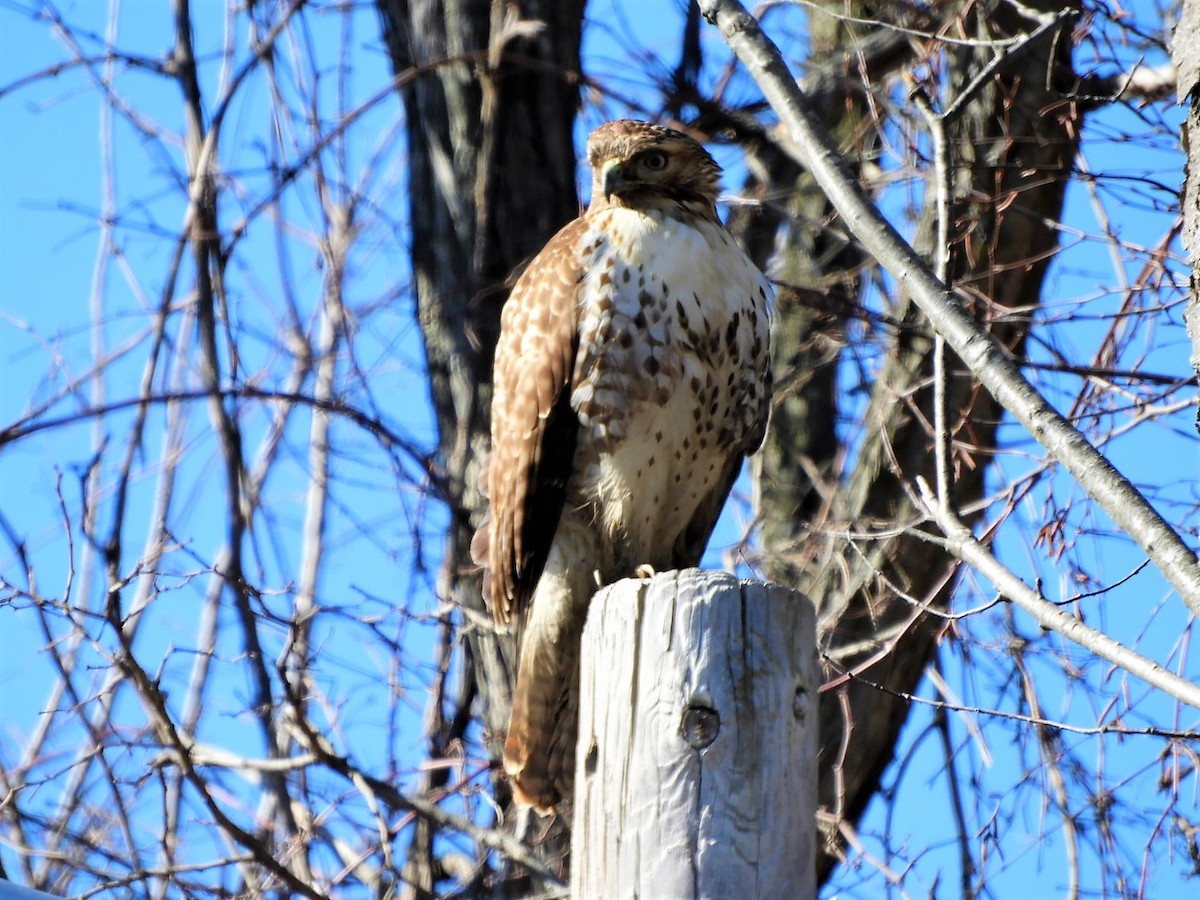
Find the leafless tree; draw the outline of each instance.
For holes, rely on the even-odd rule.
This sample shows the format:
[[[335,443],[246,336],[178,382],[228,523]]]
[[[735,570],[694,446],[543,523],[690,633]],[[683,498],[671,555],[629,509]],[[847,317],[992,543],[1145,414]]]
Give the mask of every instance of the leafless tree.
[[[737,2],[375,0],[373,4],[295,0],[146,9],[10,0],[0,20],[30,48],[0,69],[0,105],[23,125],[7,137],[32,171],[72,117],[99,116],[94,141],[70,149],[96,173],[14,179],[20,229],[55,267],[34,277],[10,257],[22,294],[0,293],[6,379],[16,393],[1,416],[0,674],[11,710],[0,744],[0,863],[11,880],[77,895],[513,896],[561,890],[569,837],[565,822],[516,816],[493,763],[507,718],[513,649],[486,616],[466,547],[483,511],[476,476],[485,443],[491,349],[510,277],[579,206],[578,138],[601,120],[626,115],[668,122],[706,140],[726,166],[730,224],[779,286],[774,335],[777,393],[769,441],[740,490],[719,548],[732,564],[803,589],[816,603],[827,677],[821,701],[823,882],[842,896],[1007,895],[1005,878],[1052,877],[1067,895],[1148,896],[1200,869],[1194,806],[1197,669],[1189,654],[1196,595],[1195,391],[1184,319],[1190,276],[1179,235],[1197,230],[1194,203],[1180,211],[1183,119],[1168,51],[1175,4],[1069,0],[770,2],[755,10],[762,33]]]

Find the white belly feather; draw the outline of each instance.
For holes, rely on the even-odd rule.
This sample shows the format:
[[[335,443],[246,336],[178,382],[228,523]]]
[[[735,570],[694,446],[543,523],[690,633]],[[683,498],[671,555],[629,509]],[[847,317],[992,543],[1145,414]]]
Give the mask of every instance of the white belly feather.
[[[753,449],[761,437],[768,392],[766,382],[769,285],[722,226],[702,220],[694,226],[662,214],[616,208],[606,212],[605,230],[593,229],[583,240],[592,257],[582,289],[580,344],[572,403],[581,420],[577,473],[567,505],[590,506],[610,546],[608,554],[620,564],[667,566],[669,551],[700,505],[722,478],[728,462]],[[616,235],[605,243],[601,234]]]

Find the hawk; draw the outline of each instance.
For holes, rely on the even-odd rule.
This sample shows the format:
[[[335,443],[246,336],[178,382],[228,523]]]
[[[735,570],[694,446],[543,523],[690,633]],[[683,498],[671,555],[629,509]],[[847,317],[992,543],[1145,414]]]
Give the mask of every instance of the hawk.
[[[599,586],[646,571],[696,566],[745,455],[757,450],[765,433],[770,395],[768,312],[772,287],[720,222],[715,208],[720,168],[700,144],[678,131],[628,119],[605,124],[590,134],[586,150],[593,173],[592,199],[585,213],[556,234],[517,280],[504,309],[494,364],[491,427],[492,450],[481,479],[491,508],[473,543],[473,556],[485,567],[484,592],[499,625],[514,627],[519,649],[517,679],[503,759],[518,802],[545,812],[571,796],[577,730],[580,638],[590,599]]]

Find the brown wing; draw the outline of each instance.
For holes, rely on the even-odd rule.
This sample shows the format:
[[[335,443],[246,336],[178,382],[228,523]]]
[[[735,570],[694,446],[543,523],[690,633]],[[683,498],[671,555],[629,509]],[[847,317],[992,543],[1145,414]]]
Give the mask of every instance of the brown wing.
[[[487,491],[490,501],[487,540],[485,592],[497,621],[503,624],[516,617],[519,633],[522,614],[544,567],[559,520],[574,459],[579,422],[570,404],[569,386],[578,344],[578,285],[583,271],[577,248],[588,224],[580,218],[563,228],[540,252],[517,281],[504,308],[493,373],[492,446],[487,475]]]

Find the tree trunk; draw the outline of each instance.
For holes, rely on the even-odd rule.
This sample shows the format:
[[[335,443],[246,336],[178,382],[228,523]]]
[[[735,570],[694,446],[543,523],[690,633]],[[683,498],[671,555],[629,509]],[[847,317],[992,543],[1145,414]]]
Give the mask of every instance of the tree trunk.
[[[691,570],[659,574],[649,581],[628,579],[602,589],[592,600],[582,645],[581,701],[571,882],[573,898],[811,897],[815,895],[817,753],[816,700],[820,669],[816,657],[814,609],[808,599],[780,585],[741,581],[728,573]]]
[[[1172,56],[1177,72],[1177,95],[1180,102],[1187,105],[1187,119],[1185,123],[1183,145],[1188,155],[1181,206],[1184,244],[1192,267],[1191,290],[1185,316],[1192,345],[1191,365],[1200,381],[1200,0],[1184,0],[1180,21],[1175,30],[1172,45]]]
[[[821,699],[821,805],[838,819],[855,824],[877,790],[910,706],[899,694],[915,691],[935,651],[942,620],[921,612],[922,605],[943,609],[954,588],[956,565],[943,551],[911,534],[894,534],[921,522],[907,492],[918,475],[933,481],[933,339],[920,313],[903,297],[887,312],[895,323],[874,377],[862,441],[848,472],[835,469],[833,430],[850,398],[840,396],[836,375],[843,329],[858,310],[860,250],[843,239],[807,175],[782,158],[760,190],[765,197],[791,194],[789,236],[772,268],[801,282],[800,300],[814,293],[829,306],[822,316],[784,290],[773,340],[780,392],[762,462],[759,484],[765,565],[770,576],[797,587],[817,602],[821,647],[832,663],[826,677],[840,684]],[[954,166],[951,279],[997,336],[1020,359],[1034,304],[1058,239],[1051,223],[1058,220],[1075,150],[1078,110],[1066,99],[1074,85],[1068,36],[1055,34],[998,67],[996,76],[949,128]],[[954,499],[961,509],[982,496],[984,471],[994,449],[1000,408],[949,353],[947,395],[953,443]],[[849,156],[870,162],[872,119],[859,112],[852,88],[861,75],[850,69],[845,101],[824,104]],[[1035,27],[1002,4],[984,14],[973,9],[959,20],[968,38],[994,40],[1030,31]],[[947,61],[947,92],[969,83],[1000,50],[985,46],[959,48]],[[871,37],[860,28],[813,13],[814,43],[859,46]],[[927,253],[933,250],[937,219],[931,202],[925,209],[915,244]],[[836,4],[836,10],[854,17],[879,18],[878,4]],[[826,879],[837,859],[833,845],[819,868]],[[1076,4],[1041,2],[1030,6],[1053,11]],[[963,12],[947,3],[941,15]],[[839,30],[859,28],[853,38]]]
[[[444,496],[452,515],[439,587],[440,595],[487,619],[468,546],[484,505],[478,486],[479,466],[487,451],[492,356],[510,276],[579,210],[573,132],[579,101],[579,51],[584,0],[523,0],[499,4],[483,0],[375,0],[395,73],[417,72],[402,92],[407,119],[413,279],[438,429]],[[443,758],[464,734],[477,698],[490,753],[498,760],[509,711],[514,657],[511,640],[474,626],[463,630],[468,660],[456,698],[432,697],[426,724],[429,759]],[[419,892],[433,892],[432,828],[419,825],[406,875]],[[427,789],[439,786],[447,771],[437,767],[428,777]],[[498,797],[505,803],[506,783],[497,781]]]

